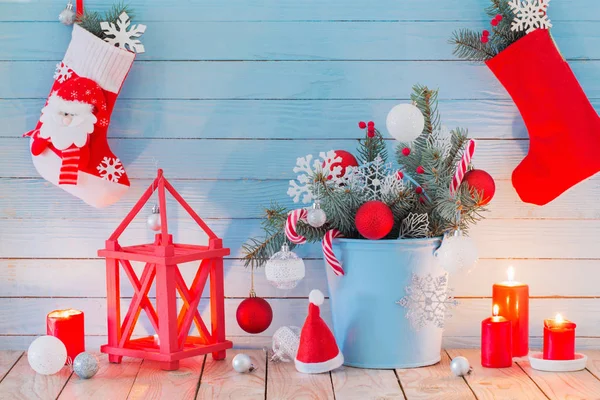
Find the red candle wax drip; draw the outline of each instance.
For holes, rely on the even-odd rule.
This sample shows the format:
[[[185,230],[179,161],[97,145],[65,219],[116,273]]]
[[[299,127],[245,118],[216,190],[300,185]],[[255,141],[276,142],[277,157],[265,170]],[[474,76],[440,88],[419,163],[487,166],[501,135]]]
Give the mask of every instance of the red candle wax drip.
[[[481,328],[481,363],[483,367],[492,368],[504,368],[512,366],[512,336],[511,321],[501,316],[498,316],[498,305],[494,305],[493,316],[482,321]]]
[[[558,314],[555,319],[548,319],[544,320],[544,333],[543,354],[543,358],[549,360],[573,360],[575,357],[575,332],[576,324],[570,321],[564,320]]]
[[[66,310],[57,310],[50,312],[47,316],[47,335],[55,336],[63,342],[67,350],[67,356],[73,360],[80,353],[85,351],[84,324],[84,313],[78,310],[68,309]]]
[[[499,305],[499,314],[512,322],[512,344],[513,348],[512,357],[521,357],[527,355],[529,351],[529,289],[528,285],[513,281],[514,270],[511,266],[508,273],[509,275],[509,280],[504,282],[493,284],[493,304]]]

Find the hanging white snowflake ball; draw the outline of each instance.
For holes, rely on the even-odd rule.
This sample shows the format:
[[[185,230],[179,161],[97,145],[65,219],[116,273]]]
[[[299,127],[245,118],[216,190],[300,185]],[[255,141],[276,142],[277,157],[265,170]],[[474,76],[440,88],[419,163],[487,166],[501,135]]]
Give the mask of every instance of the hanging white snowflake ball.
[[[451,235],[446,236],[443,240],[442,244],[435,254],[443,268],[450,273],[454,273],[463,270],[470,272],[476,264],[478,259],[478,250],[472,238],[463,235],[461,231],[457,230]]]
[[[265,266],[265,272],[267,280],[274,286],[279,289],[291,289],[297,286],[298,282],[305,277],[305,266],[303,260],[293,252],[289,250],[287,243],[284,243],[280,251],[274,254],[267,262]]]
[[[272,339],[272,343],[273,355],[271,361],[289,362],[294,360],[296,356],[299,344],[300,336],[300,328],[295,326],[283,326],[274,333]]]
[[[315,201],[312,208],[308,210],[307,215],[307,221],[309,225],[316,228],[320,227],[325,224],[326,220],[326,213],[321,209],[319,201]]]
[[[389,133],[397,140],[403,142],[411,142],[422,133],[425,125],[425,120],[423,115],[417,107],[411,104],[399,104],[391,109],[387,116],[386,125]]]

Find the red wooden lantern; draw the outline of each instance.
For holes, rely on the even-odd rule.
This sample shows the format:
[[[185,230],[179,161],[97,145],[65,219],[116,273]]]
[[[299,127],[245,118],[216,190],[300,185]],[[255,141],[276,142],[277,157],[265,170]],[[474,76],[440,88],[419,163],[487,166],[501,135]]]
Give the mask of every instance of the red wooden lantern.
[[[109,362],[120,363],[123,355],[160,361],[163,370],[178,370],[180,359],[211,353],[214,359],[225,359],[225,349],[232,348],[232,342],[225,339],[223,257],[230,254],[230,249],[222,247],[222,242],[184,200],[163,175],[159,168],[157,177],[125,218],[106,242],[106,248],[98,251],[99,256],[106,258],[107,287],[108,343],[101,347],[101,352],[109,354]],[[121,247],[118,241],[119,237],[151,197],[158,189],[161,229],[155,236],[154,243]],[[173,243],[173,237],[168,233],[165,188],[208,236],[208,246]],[[134,287],[134,294],[125,318],[121,320],[120,277],[120,265]],[[154,336],[130,339],[141,311],[145,311],[158,336],[156,341]],[[211,332],[206,326],[197,308],[204,288],[210,274],[210,287]],[[194,280],[188,288],[179,270],[178,264],[192,261],[200,261]],[[136,276],[130,261],[146,262],[141,277]],[[156,310],[147,296],[154,279],[156,279]],[[192,321],[196,326],[200,336],[189,336]],[[177,292],[184,303],[178,311]]]

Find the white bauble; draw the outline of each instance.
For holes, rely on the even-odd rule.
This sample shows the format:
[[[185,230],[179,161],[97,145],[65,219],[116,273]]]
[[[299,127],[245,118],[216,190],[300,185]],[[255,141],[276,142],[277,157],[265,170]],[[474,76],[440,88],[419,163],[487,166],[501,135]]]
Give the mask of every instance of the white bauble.
[[[295,359],[299,345],[300,335],[300,328],[295,326],[282,326],[273,335],[272,342],[273,355],[271,359],[273,361],[289,362]]]
[[[64,10],[59,14],[58,18],[61,23],[68,26],[73,25],[76,19],[76,14],[74,10],[73,9],[73,5],[70,1]]]
[[[291,289],[297,286],[298,282],[305,277],[305,265],[302,258],[298,257],[294,252],[290,250],[288,244],[284,243],[280,251],[276,253],[269,259],[265,265],[265,274],[268,281],[274,286],[279,289]]]
[[[458,377],[461,377],[469,374],[471,370],[470,364],[467,358],[462,356],[458,356],[453,358],[450,364],[450,368],[454,375]]]
[[[458,230],[451,235],[444,237],[442,244],[435,254],[439,261],[441,267],[451,274],[463,270],[470,272],[476,264],[478,259],[478,250],[472,238],[465,236]]]
[[[425,120],[423,115],[419,109],[414,105],[405,103],[394,106],[387,115],[386,122],[386,126],[389,133],[397,140],[403,142],[410,142],[417,138],[423,131],[425,124]]]
[[[325,212],[321,208],[318,201],[314,203],[312,208],[307,211],[307,221],[309,225],[316,228],[320,227],[325,224],[326,220],[326,216]]]
[[[240,353],[235,356],[232,361],[232,367],[236,372],[241,373],[251,372],[254,368],[252,364],[251,358],[246,354]]]
[[[152,213],[148,216],[147,221],[147,225],[150,230],[155,231],[159,231],[161,228],[161,218],[160,214],[159,207],[155,205],[152,210]]]
[[[67,351],[65,346],[61,340],[53,336],[45,335],[34,340],[29,347],[27,357],[31,368],[38,373],[44,375],[51,375],[60,371],[65,364],[67,357]]]

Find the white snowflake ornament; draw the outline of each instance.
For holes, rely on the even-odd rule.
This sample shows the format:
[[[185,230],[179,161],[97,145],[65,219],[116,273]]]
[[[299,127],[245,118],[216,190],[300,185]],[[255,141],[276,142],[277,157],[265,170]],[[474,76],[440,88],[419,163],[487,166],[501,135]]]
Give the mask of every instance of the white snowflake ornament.
[[[71,78],[72,74],[73,71],[66,65],[62,62],[61,62],[57,64],[56,65],[55,75],[52,77],[60,83],[63,83],[70,78]]]
[[[401,186],[403,182],[398,182],[397,176],[397,171],[393,170],[391,163],[386,164],[382,158],[378,155],[372,162],[353,168],[347,168],[347,172],[343,179],[343,183],[363,193],[364,201],[378,200],[382,200],[383,196],[389,194],[395,189]]]
[[[125,172],[121,162],[118,158],[114,158],[104,157],[103,159],[97,167],[100,177],[105,180],[112,182],[118,182],[120,178]]]
[[[115,24],[105,21],[100,23],[101,28],[108,37],[104,38],[105,41],[117,47],[127,49],[136,53],[142,53],[146,51],[138,38],[146,31],[146,25],[140,24],[135,24],[128,30],[131,22],[129,17],[126,12],[120,14],[115,27]]]
[[[553,26],[547,16],[547,7],[550,0],[510,0],[508,3],[514,15],[514,18],[511,24],[511,31],[525,31],[526,33],[530,33],[537,29],[547,29]]]
[[[448,273],[433,277],[431,273],[421,277],[413,272],[410,285],[405,288],[406,295],[396,303],[407,309],[406,313],[406,317],[410,322],[413,329],[418,331],[427,325],[432,324],[439,328],[443,328],[446,317],[451,317],[449,310],[455,307],[459,304],[452,296],[452,289],[448,289]]]
[[[327,152],[321,152],[318,159],[313,160],[313,156],[310,154],[304,157],[297,158],[296,167],[293,168],[294,173],[301,173],[297,176],[297,180],[290,180],[290,186],[287,193],[292,198],[295,203],[299,202],[302,197],[302,203],[309,203],[315,199],[314,195],[310,189],[310,184],[314,181],[315,175],[321,173],[326,176],[335,184],[339,184],[342,179],[341,174],[343,169],[339,164],[343,159],[337,155],[333,149]],[[337,163],[337,166],[332,166]]]

